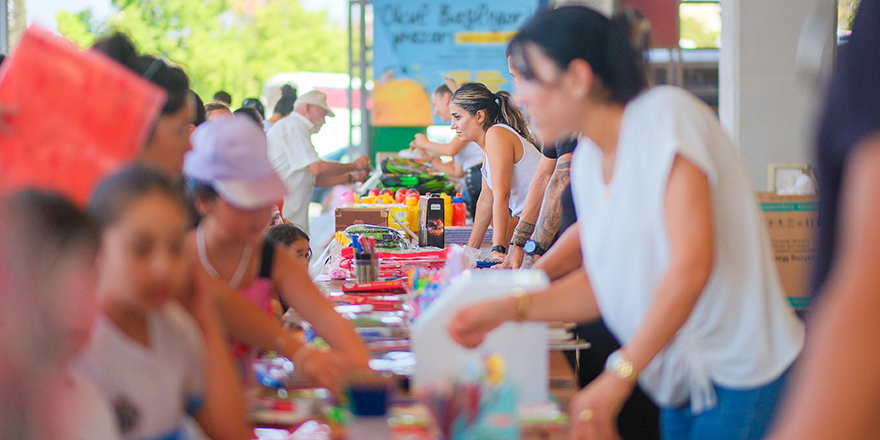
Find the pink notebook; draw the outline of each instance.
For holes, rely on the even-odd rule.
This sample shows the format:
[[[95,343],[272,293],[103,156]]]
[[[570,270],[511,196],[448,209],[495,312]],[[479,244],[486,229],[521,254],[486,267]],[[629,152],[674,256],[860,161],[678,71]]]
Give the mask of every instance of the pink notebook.
[[[81,204],[85,203],[98,180],[130,162],[144,143],[165,101],[165,92],[159,87],[141,78],[113,60],[96,51],[83,51],[47,31],[33,26],[26,31],[14,53],[0,66],[0,105],[12,107],[18,111],[4,121],[12,129],[11,133],[0,132],[0,193],[5,193],[29,186],[59,190]]]

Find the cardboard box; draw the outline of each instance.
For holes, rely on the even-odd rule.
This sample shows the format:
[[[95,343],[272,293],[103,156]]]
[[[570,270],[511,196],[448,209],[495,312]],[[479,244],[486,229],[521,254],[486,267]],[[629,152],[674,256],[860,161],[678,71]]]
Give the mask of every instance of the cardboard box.
[[[806,308],[809,298],[809,287],[817,243],[816,237],[818,225],[818,196],[782,196],[771,193],[757,193],[760,208],[764,213],[774,255],[784,290],[795,308]]]
[[[388,226],[388,209],[379,206],[366,208],[341,207],[336,209],[336,232],[344,231],[349,226],[356,224],[366,224],[382,226]]]

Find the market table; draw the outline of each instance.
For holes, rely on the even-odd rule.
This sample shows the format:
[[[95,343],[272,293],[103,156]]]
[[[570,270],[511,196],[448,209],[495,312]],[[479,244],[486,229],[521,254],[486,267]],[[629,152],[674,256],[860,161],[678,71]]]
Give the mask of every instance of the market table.
[[[305,384],[290,383],[288,388],[276,388],[257,385],[249,393],[251,417],[259,427],[254,433],[261,439],[280,439],[299,428],[308,429],[316,424],[303,425],[306,421],[315,420],[333,426],[331,438],[347,438],[344,429],[334,415],[328,418],[327,411],[319,411],[320,402],[330,400],[326,390],[298,389]],[[408,376],[415,363],[414,357],[406,358],[409,347],[408,338],[383,340],[369,344],[378,360],[371,361],[371,367],[377,370],[385,370],[384,374],[398,384],[390,414],[392,420],[419,419],[412,414],[425,416],[426,409],[415,400],[408,390]],[[581,350],[589,348],[589,344],[582,341],[567,341],[550,346],[548,387],[550,394],[557,403],[559,411],[566,412],[570,398],[579,389],[577,377],[563,354],[563,350]],[[522,439],[561,439],[567,437],[567,423],[561,423],[557,420],[551,423],[522,423],[521,435]],[[391,438],[421,440],[434,439],[436,430],[427,430],[406,424],[393,430]],[[316,285],[328,295],[328,299],[335,301],[343,296],[343,281],[326,277],[316,278]],[[255,406],[255,397],[262,394],[262,401]],[[270,417],[275,409],[280,418]],[[279,365],[287,361],[282,358]],[[284,417],[296,413],[295,417]],[[317,397],[314,393],[323,394]]]

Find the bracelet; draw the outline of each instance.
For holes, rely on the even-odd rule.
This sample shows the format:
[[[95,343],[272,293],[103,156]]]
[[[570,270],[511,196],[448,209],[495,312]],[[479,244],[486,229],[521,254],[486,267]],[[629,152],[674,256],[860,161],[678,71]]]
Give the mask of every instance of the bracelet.
[[[499,252],[503,254],[506,254],[506,250],[507,251],[505,247],[500,245],[494,245],[496,246],[492,246],[491,251],[494,252]]]
[[[517,309],[514,316],[514,321],[519,322],[524,321],[529,310],[530,304],[530,297],[524,289],[520,288],[517,288],[512,291],[512,296],[518,299],[518,304]]]
[[[348,178],[348,182],[349,184],[353,183],[353,177],[351,173],[349,173],[347,174]]]
[[[295,368],[302,368],[302,364],[305,359],[316,351],[307,344],[303,344],[300,348],[297,349],[292,358],[291,361],[294,364]]]

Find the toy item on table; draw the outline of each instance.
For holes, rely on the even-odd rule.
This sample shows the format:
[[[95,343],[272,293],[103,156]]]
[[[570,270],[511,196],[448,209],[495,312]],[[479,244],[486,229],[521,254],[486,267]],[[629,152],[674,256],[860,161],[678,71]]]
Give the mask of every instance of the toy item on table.
[[[432,247],[445,248],[445,243],[445,201],[442,197],[432,196],[421,196],[419,203],[419,246],[424,247]]]
[[[347,283],[343,284],[342,289],[343,293],[404,293],[406,292],[403,280],[395,280],[391,281],[382,281],[366,283]]]
[[[405,251],[392,251],[384,252],[380,251],[376,253],[379,263],[379,277],[381,281],[390,278],[406,277],[408,268],[416,266],[431,268],[442,268],[446,263],[449,253],[449,249],[413,249]],[[332,278],[341,279],[349,279],[354,277],[353,266],[354,250],[349,247],[341,248],[340,255],[331,257],[328,267],[328,273]]]
[[[394,250],[405,250],[412,249],[412,244],[402,235],[400,231],[389,227],[362,224],[348,226],[344,231],[342,235],[351,239],[352,236],[361,236],[374,239],[376,249],[381,251]]]
[[[439,193],[443,192],[450,193],[454,191],[454,184],[450,181],[445,173],[437,171],[421,163],[407,159],[388,157],[380,164],[383,174],[379,183],[380,188],[395,190],[402,188],[413,188],[422,193],[435,192]]]
[[[485,358],[482,368],[475,373],[462,372],[459,377],[418,387],[415,393],[418,399],[429,409],[444,439],[457,440],[473,440],[489,438],[503,440],[519,440],[520,428],[517,412],[518,402],[516,388],[507,380],[503,359],[497,355],[492,355]]]
[[[437,270],[418,268],[414,268],[409,271],[407,282],[408,295],[407,302],[411,311],[412,319],[416,319],[436,301],[445,290],[448,284],[447,280],[442,270]]]
[[[348,390],[347,394],[351,416],[347,429],[349,440],[369,440],[390,438],[390,428],[388,424],[387,415],[392,393],[390,382],[375,371],[353,373],[348,378]]]
[[[245,395],[249,417],[252,423],[260,425],[283,426],[290,426],[298,424],[318,416],[322,407],[330,404],[331,396],[330,392],[324,389],[308,389],[292,390],[257,387],[249,390]]]

